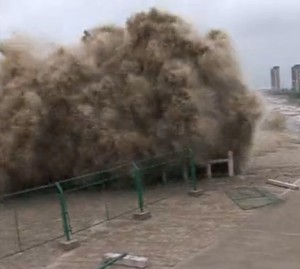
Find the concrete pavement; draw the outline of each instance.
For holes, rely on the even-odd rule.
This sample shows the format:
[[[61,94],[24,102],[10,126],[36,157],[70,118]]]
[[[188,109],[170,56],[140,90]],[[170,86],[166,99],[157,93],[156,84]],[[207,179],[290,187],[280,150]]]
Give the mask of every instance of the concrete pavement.
[[[288,269],[300,269],[300,191],[292,191],[285,197],[285,201],[282,204],[261,209],[255,214],[249,217],[241,227],[234,231],[224,234],[216,245],[205,252],[179,264],[176,268],[193,269]]]

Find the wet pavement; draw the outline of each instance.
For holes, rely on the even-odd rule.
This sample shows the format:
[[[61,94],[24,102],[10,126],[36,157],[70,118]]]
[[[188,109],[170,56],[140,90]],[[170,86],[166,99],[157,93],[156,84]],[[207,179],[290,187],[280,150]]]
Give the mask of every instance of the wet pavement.
[[[254,215],[247,219],[246,223],[235,231],[225,235],[218,245],[206,252],[198,255],[188,261],[184,262],[175,268],[196,269],[241,269],[298,269],[300,265],[300,214],[298,214],[298,209],[300,205],[300,197],[299,192],[294,191],[288,194],[286,202],[278,206],[265,208],[259,211]]]
[[[284,203],[274,206],[263,208],[246,218],[243,224],[233,231],[224,233],[220,238],[219,242],[205,251],[201,251],[193,257],[188,259],[175,267],[176,268],[194,269],[198,268],[207,269],[283,269],[300,269],[300,214],[298,213],[300,204],[300,191],[294,191],[286,190],[282,193],[277,193],[277,195],[284,199]],[[257,164],[253,170],[256,176],[268,176],[273,174],[279,177],[280,180],[286,181],[284,174],[275,171],[276,169],[285,170],[286,175],[295,171],[294,183],[300,185],[300,173],[296,171],[299,166],[299,154],[300,148],[295,145],[291,145],[291,147],[281,150],[278,148],[267,157],[260,157],[267,162],[261,164],[265,170],[266,165],[273,166],[270,170],[269,174],[257,169]],[[300,106],[293,105],[283,98],[277,97],[266,97],[270,110],[277,111],[286,117],[288,130],[294,133],[300,132]],[[279,167],[279,162],[274,162],[276,155],[283,165]],[[269,186],[275,190],[273,191],[284,189]],[[291,162],[293,156],[296,162]]]

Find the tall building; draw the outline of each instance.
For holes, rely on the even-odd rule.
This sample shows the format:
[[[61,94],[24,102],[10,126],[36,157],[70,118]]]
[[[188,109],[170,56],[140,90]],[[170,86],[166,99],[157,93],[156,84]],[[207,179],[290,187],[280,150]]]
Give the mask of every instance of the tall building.
[[[294,65],[291,69],[292,81],[292,90],[296,92],[300,92],[300,64],[296,64],[298,65]]]
[[[272,90],[274,90],[279,91],[281,87],[280,86],[280,67],[278,66],[274,66],[271,70],[271,86]]]

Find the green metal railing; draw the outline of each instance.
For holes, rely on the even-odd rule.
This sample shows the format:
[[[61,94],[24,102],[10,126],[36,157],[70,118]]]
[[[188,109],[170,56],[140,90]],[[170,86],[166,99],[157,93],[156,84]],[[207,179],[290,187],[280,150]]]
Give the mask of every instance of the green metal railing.
[[[133,162],[132,164],[133,168],[132,174],[134,179],[136,192],[137,192],[138,202],[138,206],[141,213],[144,212],[144,206],[143,189],[143,181],[141,172],[139,167]]]
[[[145,199],[145,190],[149,192],[149,188],[145,181],[148,177],[160,175],[161,181],[164,185],[169,184],[168,173],[175,167],[182,171],[182,177],[189,181],[191,190],[197,191],[197,181],[195,157],[192,149],[180,151],[171,152],[131,162],[126,162],[120,163],[116,166],[105,170],[92,173],[63,180],[57,182],[23,191],[8,194],[0,198],[0,213],[8,201],[16,201],[25,195],[29,199],[35,199],[35,193],[41,193],[38,197],[43,198],[43,192],[54,196],[59,205],[58,219],[60,215],[62,229],[52,238],[27,246],[24,242],[21,249],[22,233],[20,236],[20,230],[19,226],[22,226],[22,219],[18,219],[17,211],[13,208],[15,223],[18,223],[13,240],[18,239],[19,245],[19,249],[13,251],[1,257],[1,247],[0,250],[0,258],[17,253],[59,238],[63,238],[67,241],[71,241],[74,234],[104,222],[136,210],[142,213],[145,211],[145,207],[150,203],[158,202],[161,198],[151,201]],[[74,216],[71,209],[70,195],[88,188],[100,186],[104,188],[107,184],[127,180],[131,177],[133,182],[132,197],[134,204],[130,204],[130,206],[117,214],[111,216],[111,204],[114,200],[108,201],[103,201],[104,218],[96,222],[90,223],[81,227],[74,227]],[[47,224],[48,220],[52,222],[53,218],[49,212],[48,219],[42,220]],[[97,208],[90,212],[99,220],[99,216],[96,214]],[[40,203],[33,200],[33,204],[38,206]],[[38,234],[38,231],[32,231],[32,234]],[[0,227],[2,225],[0,216]],[[11,210],[7,206],[6,210]],[[1,230],[0,232],[0,240],[1,238]]]
[[[57,187],[60,205],[62,222],[63,226],[64,236],[65,234],[66,241],[70,241],[71,239],[71,235],[72,231],[70,223],[69,214],[67,205],[63,189],[58,181],[56,184],[55,182],[56,187]]]
[[[195,191],[197,190],[197,181],[196,168],[194,152],[190,149],[189,148],[190,160],[190,166],[191,176],[192,190]]]

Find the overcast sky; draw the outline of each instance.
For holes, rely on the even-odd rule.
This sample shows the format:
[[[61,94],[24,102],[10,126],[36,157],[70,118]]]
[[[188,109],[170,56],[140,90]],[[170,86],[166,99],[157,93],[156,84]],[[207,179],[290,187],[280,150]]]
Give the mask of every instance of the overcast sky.
[[[241,61],[246,78],[253,87],[270,87],[270,80],[269,69],[274,65],[281,65],[282,83],[284,87],[290,87],[290,66],[300,62],[300,0],[159,0],[60,0],[0,0],[0,40],[7,37],[14,31],[27,33],[36,37],[40,37],[58,42],[68,43],[73,42],[80,38],[83,30],[104,23],[124,24],[128,16],[137,11],[144,10],[154,6],[169,10],[183,16],[197,27],[201,33],[210,28],[222,28],[231,34]]]

